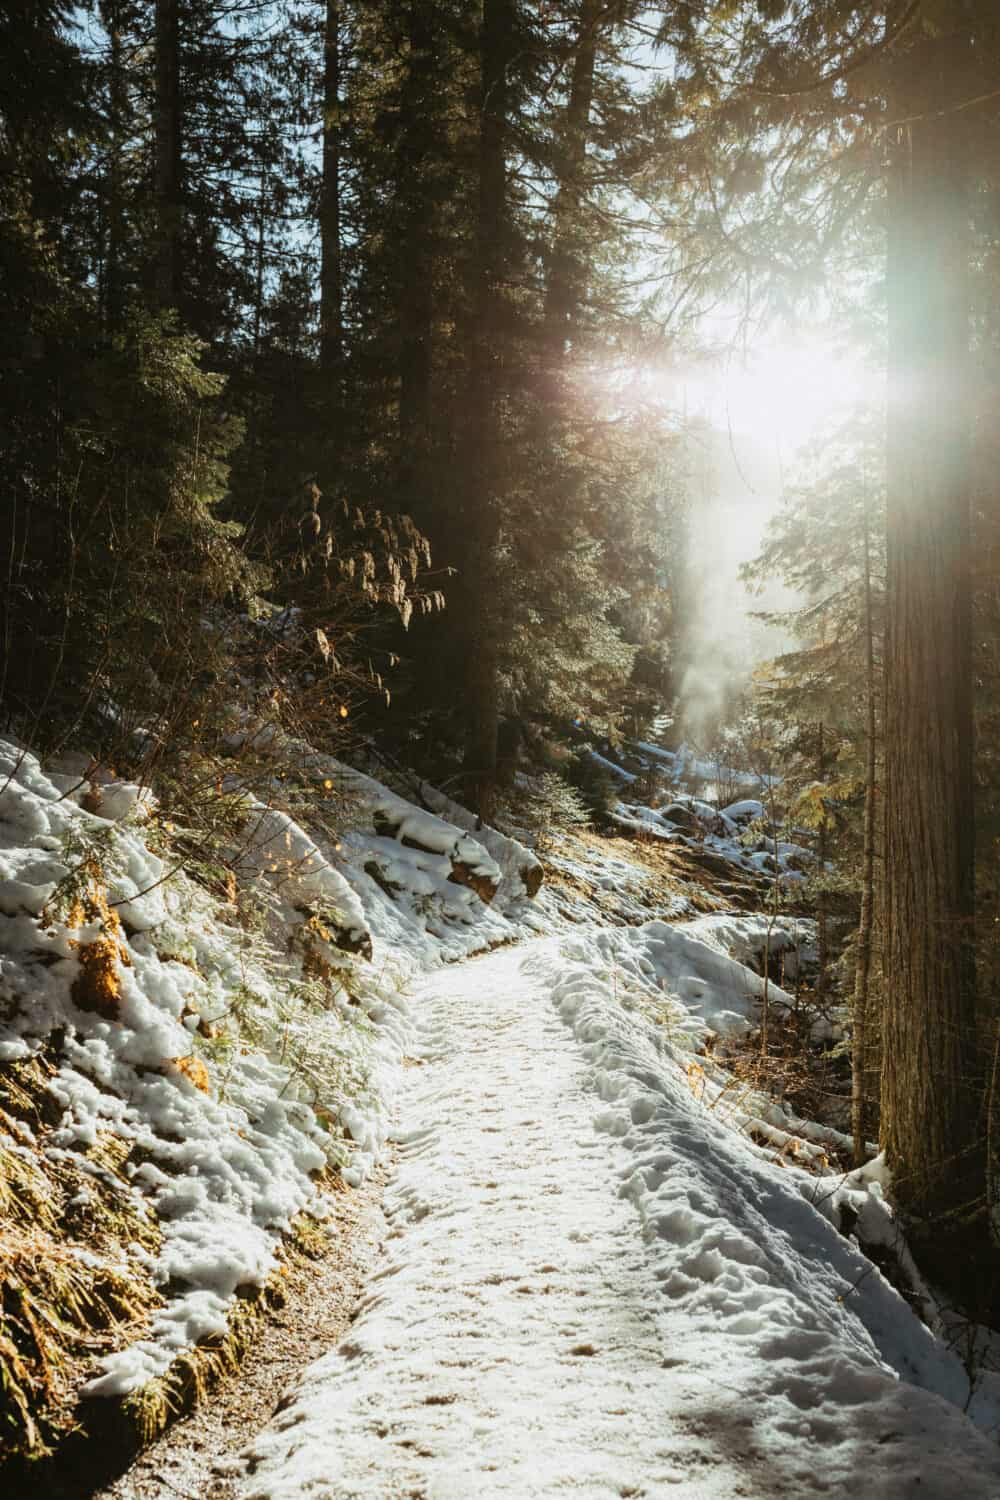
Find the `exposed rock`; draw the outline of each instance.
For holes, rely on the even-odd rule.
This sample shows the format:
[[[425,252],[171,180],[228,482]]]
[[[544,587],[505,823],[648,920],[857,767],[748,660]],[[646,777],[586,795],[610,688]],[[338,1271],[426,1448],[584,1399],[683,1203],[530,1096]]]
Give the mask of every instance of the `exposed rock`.
[[[442,847],[442,839],[424,841],[405,831],[407,824],[405,816],[385,807],[375,808],[373,819],[375,831],[380,837],[391,838],[403,846],[439,858],[446,858],[451,866],[448,881],[471,889],[485,905],[490,905],[495,898],[501,879],[500,872],[484,848],[474,863],[465,857],[469,845],[476,849],[469,836],[457,828],[449,831],[441,819],[433,818],[434,826],[455,834],[452,847]],[[429,820],[434,815],[424,814]]]
[[[690,808],[680,803],[674,803],[661,810],[660,816],[682,830],[699,836],[703,831],[701,821],[697,814]]]
[[[371,960],[373,953],[372,936],[367,926],[361,927],[351,921],[335,922],[329,912],[323,912],[308,904],[300,904],[294,909],[306,919],[295,935],[295,942],[304,953],[332,948]]]
[[[535,854],[519,841],[484,824],[471,812],[426,783],[421,783],[420,798],[427,807],[462,830],[483,847],[502,872],[504,881],[519,880],[527,899],[534,899],[545,879],[544,868]],[[516,895],[516,885],[507,893]]]
[[[365,872],[383,891],[391,900],[403,890],[402,884],[389,880],[378,863],[374,860],[368,860],[363,867]]]
[[[731,882],[738,871],[732,860],[703,848],[690,846],[684,850],[684,856],[686,861],[693,864],[709,873]]]
[[[448,877],[450,882],[468,887],[487,905],[491,904],[497,892],[499,881],[490,876],[478,873],[461,861],[452,860],[452,872]]]
[[[368,930],[361,931],[351,927],[334,927],[330,930],[334,946],[345,952],[359,955],[370,962],[373,955],[373,946],[371,934]]]

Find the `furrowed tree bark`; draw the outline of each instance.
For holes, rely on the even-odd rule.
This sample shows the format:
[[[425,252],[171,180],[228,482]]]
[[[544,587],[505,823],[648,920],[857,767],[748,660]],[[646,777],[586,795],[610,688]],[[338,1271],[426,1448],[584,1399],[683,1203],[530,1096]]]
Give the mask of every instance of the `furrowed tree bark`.
[[[162,310],[179,306],[181,287],[181,237],[182,215],[181,181],[182,157],[180,81],[179,0],[155,0],[155,216],[154,289],[157,304]]]
[[[928,99],[948,102],[949,88],[941,45],[930,62],[924,55],[913,92],[906,90],[889,117],[922,116],[899,128],[890,171],[889,310],[890,378],[888,433],[885,860],[886,990],[882,1087],[883,1141],[899,1204],[912,1215],[928,1219],[967,1195],[975,1118],[973,916],[974,912],[969,429],[969,193],[961,114],[928,114]]]
[[[870,1009],[870,982],[873,940],[876,828],[876,709],[873,605],[872,599],[870,511],[866,492],[864,515],[864,579],[866,731],[865,792],[863,835],[861,904],[857,940],[852,1012],[852,1122],[853,1160],[856,1167],[864,1164],[867,1155],[865,1146],[868,1114],[867,1081]]]
[[[510,105],[508,73],[514,36],[514,0],[484,0],[480,36],[481,97],[479,147],[479,191],[475,277],[476,325],[473,340],[469,423],[471,488],[468,519],[471,545],[467,553],[465,591],[471,614],[469,638],[465,772],[467,792],[485,823],[493,818],[497,783],[500,671],[500,613],[498,555],[501,522],[502,452],[499,430],[504,362],[504,276],[508,243],[506,163],[507,119]]]

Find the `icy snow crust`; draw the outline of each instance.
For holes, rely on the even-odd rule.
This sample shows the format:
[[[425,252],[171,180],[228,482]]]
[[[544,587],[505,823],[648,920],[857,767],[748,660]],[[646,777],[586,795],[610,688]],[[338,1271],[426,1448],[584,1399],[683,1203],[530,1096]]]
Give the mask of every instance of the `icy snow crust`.
[[[387,1257],[346,1343],[304,1371],[248,1454],[242,1493],[249,1500],[419,1495],[435,1500],[483,1497],[690,1495],[695,1500],[770,1500],[779,1494],[986,1500],[1000,1492],[1000,1453],[960,1410],[969,1393],[965,1373],[857,1248],[834,1228],[838,1194],[850,1193],[885,1213],[869,1183],[830,1182],[772,1165],[693,1096],[676,1046],[624,1008],[612,972],[645,984],[655,977],[657,932],[590,932],[492,955],[431,980],[415,999],[422,1067],[410,1070],[401,1110],[399,1171],[388,1197]],[[989,1430],[999,1420],[996,1400],[980,1390],[970,1411]]]

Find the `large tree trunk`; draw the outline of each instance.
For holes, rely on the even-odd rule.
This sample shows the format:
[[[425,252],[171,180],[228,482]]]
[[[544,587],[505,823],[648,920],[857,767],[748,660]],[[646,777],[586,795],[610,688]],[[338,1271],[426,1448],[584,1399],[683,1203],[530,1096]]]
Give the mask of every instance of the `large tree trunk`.
[[[499,427],[504,359],[503,278],[508,252],[506,149],[509,86],[508,71],[514,31],[513,0],[484,0],[480,38],[481,82],[478,225],[475,274],[476,294],[476,325],[473,343],[470,401],[469,529],[465,589],[471,617],[468,644],[466,770],[467,791],[484,822],[492,820],[497,784],[500,656],[498,550],[501,524],[502,456]]]
[[[870,980],[873,944],[876,825],[876,698],[871,560],[871,533],[869,508],[866,494],[864,518],[864,580],[866,731],[865,792],[863,837],[861,902],[857,942],[852,1011],[852,1129],[854,1166],[861,1166],[867,1158],[866,1146],[867,1124],[870,1111],[868,1096],[868,1056],[870,1048]]]
[[[320,363],[328,405],[327,416],[336,423],[340,414],[343,348],[343,297],[341,223],[341,180],[340,65],[340,0],[326,0],[324,39],[322,163],[319,211],[321,252],[320,277]]]
[[[162,309],[178,307],[180,300],[181,276],[181,137],[179,0],[155,0],[155,243],[154,270],[156,303]]]
[[[953,1204],[971,1160],[975,1110],[974,1074],[973,851],[969,413],[968,175],[961,114],[928,111],[928,100],[948,102],[949,82],[933,57],[892,113],[903,120],[891,167],[889,267],[890,398],[889,402],[885,852],[886,996],[882,1088],[883,1139],[899,1202],[915,1215],[928,1216]]]

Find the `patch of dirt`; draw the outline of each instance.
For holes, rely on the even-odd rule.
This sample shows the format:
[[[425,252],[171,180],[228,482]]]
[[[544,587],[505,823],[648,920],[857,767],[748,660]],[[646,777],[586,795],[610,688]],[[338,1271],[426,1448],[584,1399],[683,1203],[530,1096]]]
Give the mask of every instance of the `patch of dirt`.
[[[286,1279],[286,1303],[268,1320],[259,1341],[238,1372],[215,1388],[208,1400],[142,1452],[128,1470],[108,1486],[88,1492],[92,1500],[235,1500],[234,1460],[272,1416],[289,1383],[304,1366],[337,1347],[352,1320],[355,1307],[380,1254],[386,1227],[380,1204],[387,1172],[378,1172],[360,1189],[336,1193],[334,1216],[329,1225],[330,1241],[318,1258],[307,1262],[297,1259]]]

